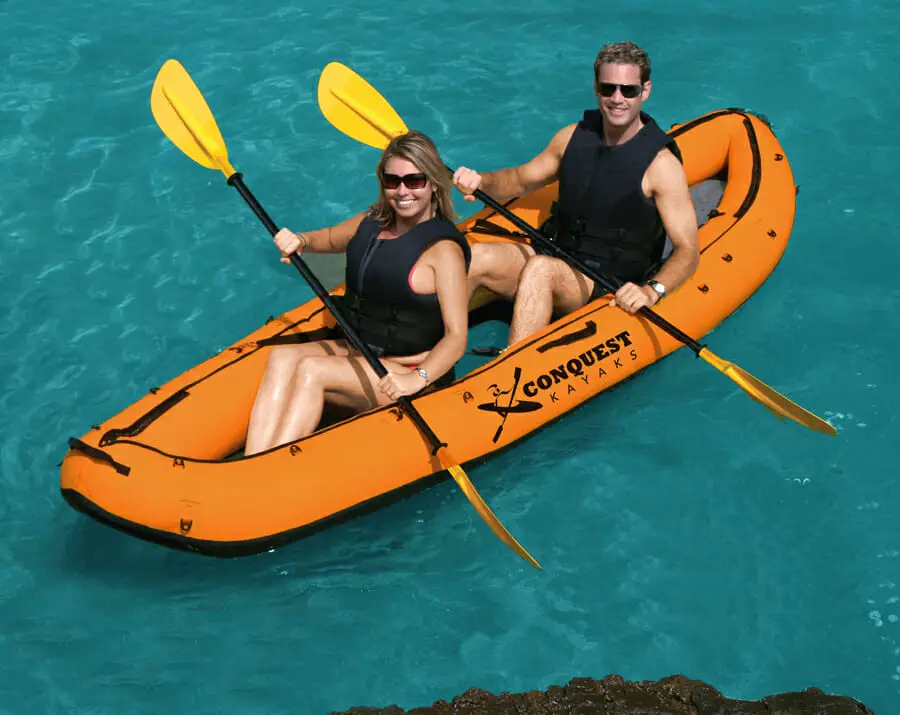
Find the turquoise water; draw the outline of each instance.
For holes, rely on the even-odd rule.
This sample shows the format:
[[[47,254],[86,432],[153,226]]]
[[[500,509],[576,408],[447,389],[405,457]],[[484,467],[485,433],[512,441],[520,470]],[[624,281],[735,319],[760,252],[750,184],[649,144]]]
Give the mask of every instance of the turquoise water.
[[[0,1],[0,250],[2,450],[0,466],[0,713],[322,713],[357,705],[423,705],[476,685],[494,692],[541,688],[579,676],[655,679],[675,672],[706,680],[733,698],[813,686],[858,698],[880,713],[898,712],[900,685],[900,504],[893,471],[898,306],[894,196],[900,151],[892,123],[900,104],[892,85],[900,9],[885,1],[785,5],[774,0],[661,8],[658,3],[516,3],[314,4],[178,2],[74,3]],[[709,337],[710,347],[839,426],[836,440],[780,423],[685,350],[469,474],[500,518],[545,566],[538,574],[516,559],[487,531],[452,483],[275,552],[245,560],[221,561],[167,551],[96,525],[61,502],[57,479],[66,441],[312,294],[292,269],[279,263],[266,233],[219,174],[195,166],[168,143],[152,120],[147,100],[155,73],[168,57],[180,58],[203,90],[226,137],[233,162],[277,223],[299,229],[334,224],[372,201],[377,154],[338,134],[319,114],[314,97],[318,73],[331,59],[348,63],[384,93],[409,124],[434,136],[449,164],[489,169],[521,162],[541,149],[557,129],[591,106],[591,65],[599,44],[626,37],[647,47],[654,62],[654,92],[647,109],[664,127],[721,107],[745,106],[771,118],[801,187],[794,234],[782,264],[751,301]],[[333,285],[337,265],[321,260],[314,265]]]

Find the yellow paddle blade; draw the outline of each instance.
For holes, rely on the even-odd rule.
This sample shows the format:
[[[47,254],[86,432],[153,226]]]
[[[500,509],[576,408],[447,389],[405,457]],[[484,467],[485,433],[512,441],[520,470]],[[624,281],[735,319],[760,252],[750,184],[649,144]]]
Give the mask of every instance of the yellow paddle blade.
[[[352,138],[375,148],[384,149],[393,137],[407,132],[408,128],[387,100],[364,79],[352,70],[339,62],[331,62],[322,70],[318,86],[318,104],[325,118],[338,129]]]
[[[196,162],[210,169],[220,169],[228,178],[235,173],[228,161],[227,149],[214,117],[203,96],[183,66],[177,60],[169,59],[161,68],[155,80],[151,94],[151,111],[157,123],[165,135],[184,153]]]
[[[720,358],[704,347],[699,354],[701,358],[724,374],[737,384],[752,398],[761,404],[780,419],[788,418],[812,430],[836,436],[837,432],[834,426],[798,405],[776,391],[746,371],[730,362]]]
[[[499,539],[512,549],[517,554],[536,568],[540,570],[540,565],[530,554],[512,535],[501,523],[480,495],[461,466],[457,464],[452,466],[446,467],[464,494],[482,518]]]

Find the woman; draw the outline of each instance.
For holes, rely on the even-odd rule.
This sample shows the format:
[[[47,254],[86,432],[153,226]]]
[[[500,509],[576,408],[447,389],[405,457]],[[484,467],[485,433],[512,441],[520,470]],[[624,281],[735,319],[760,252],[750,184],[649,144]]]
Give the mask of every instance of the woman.
[[[316,430],[326,402],[360,411],[418,392],[427,386],[452,381],[453,367],[466,350],[468,322],[467,271],[471,254],[466,240],[453,224],[452,181],[431,140],[421,132],[411,131],[393,139],[383,153],[377,169],[381,196],[370,209],[334,227],[298,234],[282,228],[274,239],[286,263],[293,252],[347,253],[346,296],[336,301],[359,335],[381,359],[389,374],[380,380],[360,353],[343,336],[295,346],[279,346],[272,350],[252,411],[244,454],[251,455],[301,438]]]

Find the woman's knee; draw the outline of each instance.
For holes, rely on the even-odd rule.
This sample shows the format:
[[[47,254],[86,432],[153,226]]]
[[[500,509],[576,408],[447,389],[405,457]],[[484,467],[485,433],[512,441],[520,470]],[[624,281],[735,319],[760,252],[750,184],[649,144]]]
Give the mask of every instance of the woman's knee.
[[[337,353],[337,348],[327,342],[321,343],[312,342],[299,345],[284,345],[274,347],[269,355],[267,363],[267,370],[283,374],[293,374],[301,360],[310,356],[332,355]]]
[[[266,365],[266,374],[276,376],[286,376],[292,374],[296,367],[298,361],[302,355],[298,350],[296,346],[277,346],[273,348],[268,357]]]
[[[323,376],[327,371],[327,363],[329,359],[318,356],[308,355],[301,355],[295,360],[294,370],[300,385],[305,385],[313,383],[321,383]]]
[[[372,384],[374,376],[370,378],[361,360],[320,356],[304,356],[297,364],[296,371],[295,390],[303,391],[311,388],[323,391],[326,402],[347,406],[351,406],[355,409],[366,409],[378,403],[378,392]]]

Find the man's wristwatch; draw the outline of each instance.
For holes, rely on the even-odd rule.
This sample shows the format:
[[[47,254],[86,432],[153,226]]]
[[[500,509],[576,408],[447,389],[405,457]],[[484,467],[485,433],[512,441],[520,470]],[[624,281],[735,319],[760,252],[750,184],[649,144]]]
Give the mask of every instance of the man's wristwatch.
[[[654,289],[658,295],[658,301],[665,297],[666,291],[665,286],[659,282],[655,280],[648,281],[648,285]]]
[[[426,385],[428,384],[429,378],[427,371],[421,368],[418,368],[417,371],[420,376],[424,378]]]

